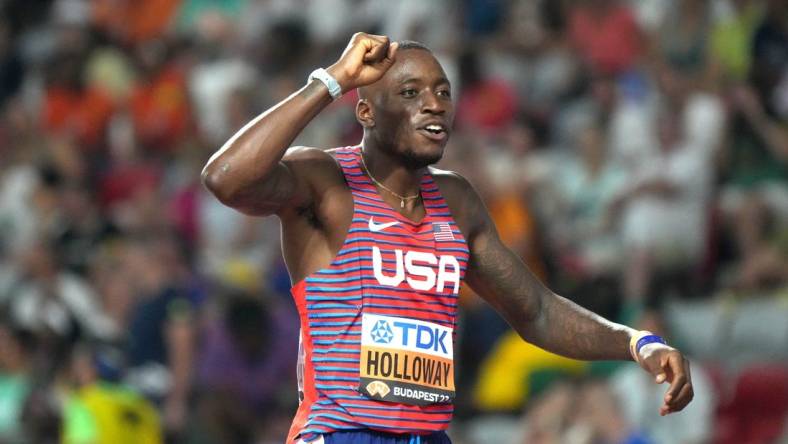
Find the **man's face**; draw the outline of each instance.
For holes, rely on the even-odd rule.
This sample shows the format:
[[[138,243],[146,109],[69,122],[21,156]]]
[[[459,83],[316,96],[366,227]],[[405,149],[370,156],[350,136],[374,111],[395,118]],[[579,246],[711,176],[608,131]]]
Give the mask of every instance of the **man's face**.
[[[395,63],[378,82],[366,88],[363,96],[370,103],[372,111],[372,127],[367,126],[368,134],[384,151],[401,158],[407,167],[417,169],[437,162],[441,158],[450,133],[454,115],[454,107],[451,97],[450,85],[440,64],[429,51],[418,49],[407,49],[398,53]]]

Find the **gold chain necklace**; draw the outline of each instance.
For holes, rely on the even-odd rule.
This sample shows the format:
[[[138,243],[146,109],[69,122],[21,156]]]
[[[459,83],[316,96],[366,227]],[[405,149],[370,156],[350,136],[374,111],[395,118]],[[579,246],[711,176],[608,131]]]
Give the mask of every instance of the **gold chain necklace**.
[[[378,186],[389,193],[400,199],[401,203],[401,208],[404,208],[405,202],[407,200],[411,200],[419,198],[421,196],[420,192],[412,196],[404,196],[397,193],[393,191],[375,179],[367,167],[365,163],[363,153],[361,153],[360,156],[361,163],[366,173],[373,182]]]

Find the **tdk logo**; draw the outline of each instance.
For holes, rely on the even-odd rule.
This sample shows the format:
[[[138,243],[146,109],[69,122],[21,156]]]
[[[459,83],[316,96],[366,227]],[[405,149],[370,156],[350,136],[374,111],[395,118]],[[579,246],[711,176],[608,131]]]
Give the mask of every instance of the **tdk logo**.
[[[453,342],[452,327],[418,319],[367,313],[363,313],[362,318],[362,346],[384,349],[393,349],[412,357],[409,353],[452,359],[453,355]]]
[[[386,344],[390,343],[394,336],[391,328],[386,320],[379,320],[371,330],[371,335],[374,342]]]
[[[393,326],[401,331],[401,344],[396,345],[409,346],[414,346],[418,349],[439,352],[444,354],[448,353],[445,342],[448,330],[444,329],[440,329],[403,321],[394,321]]]

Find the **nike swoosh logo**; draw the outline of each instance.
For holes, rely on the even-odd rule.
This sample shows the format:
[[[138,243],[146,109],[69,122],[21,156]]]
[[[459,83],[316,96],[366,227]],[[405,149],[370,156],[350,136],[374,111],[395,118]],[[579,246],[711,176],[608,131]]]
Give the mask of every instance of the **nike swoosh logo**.
[[[374,223],[373,218],[374,217],[370,217],[368,225],[370,231],[374,232],[378,232],[395,225],[399,223],[400,222],[396,221],[386,223],[378,224]]]

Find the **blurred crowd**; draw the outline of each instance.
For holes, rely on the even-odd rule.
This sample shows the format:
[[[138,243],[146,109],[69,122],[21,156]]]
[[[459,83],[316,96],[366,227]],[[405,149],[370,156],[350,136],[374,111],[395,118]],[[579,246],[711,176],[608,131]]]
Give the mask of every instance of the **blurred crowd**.
[[[691,356],[696,399],[684,413],[660,419],[657,411],[666,386],[657,386],[635,364],[578,362],[553,355],[522,342],[493,310],[466,288],[462,294],[457,413],[450,435],[457,444],[512,443],[766,443],[788,438],[788,17],[788,2],[775,0],[99,0],[0,0],[0,443],[275,443],[283,440],[297,404],[295,368],[299,327],[287,272],[281,260],[277,220],[248,217],[222,206],[200,185],[200,171],[210,155],[250,119],[302,86],[310,70],[335,62],[353,32],[362,31],[425,42],[442,62],[450,79],[457,108],[455,130],[440,166],[466,175],[484,197],[503,239],[548,287],[613,320],[661,333]],[[326,148],[358,144],[362,132],[354,117],[354,91],[324,110],[295,143]]]

